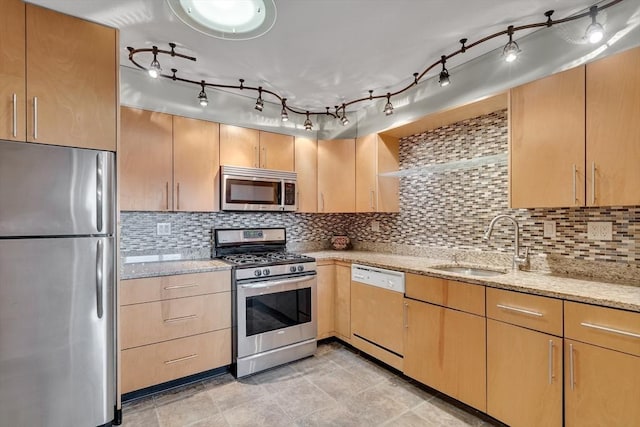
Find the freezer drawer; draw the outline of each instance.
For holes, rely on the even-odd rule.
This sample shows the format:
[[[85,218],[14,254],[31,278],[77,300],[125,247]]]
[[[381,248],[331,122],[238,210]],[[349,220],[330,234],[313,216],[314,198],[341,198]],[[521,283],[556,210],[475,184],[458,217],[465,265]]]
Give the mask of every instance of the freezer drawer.
[[[18,142],[0,141],[0,237],[21,236],[112,235],[114,231],[114,188],[115,166],[113,153],[82,149]]]
[[[114,238],[85,237],[81,238],[16,239],[0,239],[0,413],[2,417],[0,424],[9,426],[98,426],[113,420],[115,399],[114,294]]]

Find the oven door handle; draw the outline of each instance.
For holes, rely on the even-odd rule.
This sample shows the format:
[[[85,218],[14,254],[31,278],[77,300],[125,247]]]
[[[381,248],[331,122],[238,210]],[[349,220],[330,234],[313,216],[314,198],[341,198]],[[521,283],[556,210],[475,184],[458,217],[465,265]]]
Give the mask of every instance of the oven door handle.
[[[307,275],[303,277],[299,277],[287,279],[279,280],[248,284],[239,285],[240,288],[245,289],[255,289],[266,288],[274,286],[285,285],[304,282],[309,281],[315,278],[316,274],[311,275]]]

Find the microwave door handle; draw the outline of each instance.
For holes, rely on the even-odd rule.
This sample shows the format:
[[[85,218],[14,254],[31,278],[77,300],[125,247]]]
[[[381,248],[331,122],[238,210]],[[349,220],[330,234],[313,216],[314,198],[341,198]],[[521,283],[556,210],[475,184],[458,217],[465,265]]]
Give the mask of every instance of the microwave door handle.
[[[286,186],[285,181],[281,179],[280,184],[280,199],[279,197],[280,203],[280,208],[283,212],[285,210],[285,206],[286,190],[285,191]]]

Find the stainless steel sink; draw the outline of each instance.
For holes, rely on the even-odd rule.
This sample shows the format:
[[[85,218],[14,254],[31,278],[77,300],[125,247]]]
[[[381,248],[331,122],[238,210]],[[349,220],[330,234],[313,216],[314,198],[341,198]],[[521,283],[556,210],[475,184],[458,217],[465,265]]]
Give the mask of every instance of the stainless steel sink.
[[[433,269],[454,273],[471,276],[487,277],[501,275],[506,273],[505,271],[501,271],[482,268],[475,267],[453,266],[434,266]]]

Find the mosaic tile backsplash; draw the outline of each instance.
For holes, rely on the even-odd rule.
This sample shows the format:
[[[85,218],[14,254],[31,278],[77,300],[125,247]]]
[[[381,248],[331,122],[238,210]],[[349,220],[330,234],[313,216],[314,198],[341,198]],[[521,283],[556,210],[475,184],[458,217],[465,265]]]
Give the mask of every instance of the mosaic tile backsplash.
[[[405,138],[400,141],[400,170],[418,172],[400,178],[400,212],[393,214],[308,214],[282,213],[164,213],[122,212],[121,248],[124,252],[193,249],[210,250],[212,245],[212,229],[221,227],[282,226],[287,228],[290,249],[313,250],[327,248],[329,239],[334,234],[347,234],[354,240],[355,248],[382,250],[408,254],[417,253],[419,248],[444,248],[449,250],[494,251],[509,253],[513,252],[513,226],[508,222],[498,222],[490,241],[483,241],[484,229],[495,215],[505,213],[515,216],[520,223],[521,243],[529,248],[533,257],[545,254],[551,257],[579,260],[600,261],[635,267],[640,266],[640,207],[529,209],[508,209],[508,168],[506,162],[499,161],[470,168],[451,168],[427,174],[428,166],[507,153],[508,147],[507,111],[503,110]],[[613,226],[613,239],[609,241],[587,240],[587,223],[591,221],[610,221]],[[172,236],[156,237],[155,222],[172,222]],[[547,220],[555,221],[557,230],[556,238],[543,238],[543,222]],[[379,221],[379,231],[371,232],[371,221]]]

